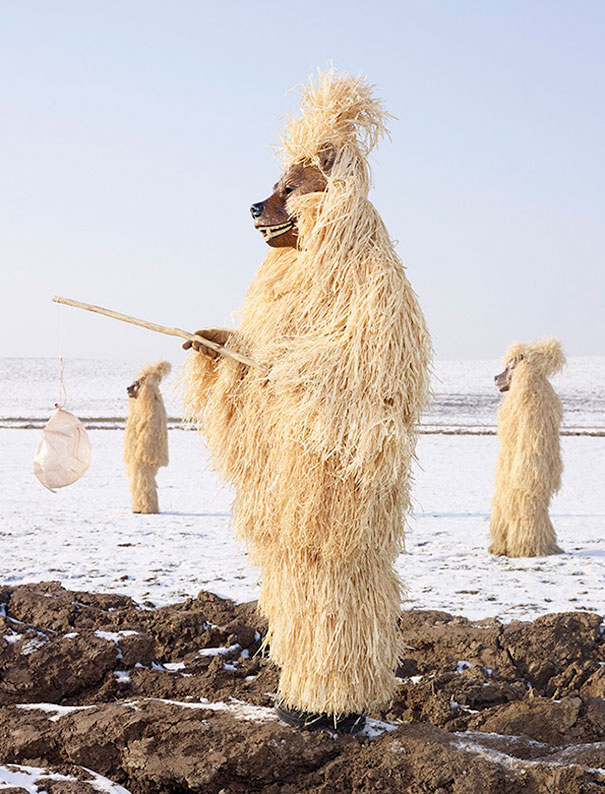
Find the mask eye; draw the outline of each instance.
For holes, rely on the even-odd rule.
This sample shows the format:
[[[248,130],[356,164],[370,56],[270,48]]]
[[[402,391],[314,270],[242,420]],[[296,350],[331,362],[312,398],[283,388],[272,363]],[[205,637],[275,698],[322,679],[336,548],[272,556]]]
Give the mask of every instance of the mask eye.
[[[295,186],[290,185],[286,185],[284,188],[284,192],[287,196],[288,195],[294,191],[296,189]]]

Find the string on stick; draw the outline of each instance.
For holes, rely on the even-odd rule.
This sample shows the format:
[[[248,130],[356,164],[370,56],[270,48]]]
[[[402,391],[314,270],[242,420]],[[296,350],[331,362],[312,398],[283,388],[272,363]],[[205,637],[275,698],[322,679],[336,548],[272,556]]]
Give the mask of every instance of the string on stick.
[[[62,310],[60,313],[59,345],[60,349],[59,356],[59,394],[58,401],[54,406],[65,408],[67,403],[67,395],[64,376],[64,355],[63,355],[65,335],[65,330],[64,313]]]

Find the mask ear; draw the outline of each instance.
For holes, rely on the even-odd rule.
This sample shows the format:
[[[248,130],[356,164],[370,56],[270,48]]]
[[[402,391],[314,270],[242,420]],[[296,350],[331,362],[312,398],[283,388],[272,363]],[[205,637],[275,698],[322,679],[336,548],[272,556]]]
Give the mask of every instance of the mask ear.
[[[560,343],[556,338],[547,338],[535,343],[535,348],[540,357],[540,365],[546,375],[550,375],[554,374],[562,369],[566,363],[566,359]]]
[[[329,142],[323,145],[319,153],[319,160],[320,168],[324,174],[329,175],[336,159],[336,151],[334,145]]]

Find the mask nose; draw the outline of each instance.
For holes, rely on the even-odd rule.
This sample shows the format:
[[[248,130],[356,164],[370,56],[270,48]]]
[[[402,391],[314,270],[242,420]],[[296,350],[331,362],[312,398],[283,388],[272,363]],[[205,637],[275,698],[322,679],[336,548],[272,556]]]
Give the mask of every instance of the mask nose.
[[[253,218],[259,218],[262,213],[264,209],[264,202],[259,202],[251,205],[250,212]]]

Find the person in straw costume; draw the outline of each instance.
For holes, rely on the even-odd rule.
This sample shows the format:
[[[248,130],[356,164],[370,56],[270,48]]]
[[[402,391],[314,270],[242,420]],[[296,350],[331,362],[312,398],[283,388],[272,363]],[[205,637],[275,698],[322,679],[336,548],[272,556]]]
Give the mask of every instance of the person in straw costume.
[[[351,733],[364,725],[362,714],[392,698],[401,643],[398,627],[403,584],[392,566],[404,542],[404,515],[410,508],[410,466],[415,454],[416,426],[428,398],[431,345],[423,314],[382,220],[368,198],[370,175],[367,156],[385,133],[388,115],[366,81],[330,71],[318,74],[302,91],[301,116],[288,122],[282,143],[283,173],[270,198],[251,207],[258,228],[272,247],[248,289],[239,327],[233,331],[199,331],[253,358],[259,366],[248,368],[197,346],[188,363],[185,390],[187,416],[198,422],[221,473],[235,488],[233,519],[238,537],[244,540],[262,573],[259,608],[268,620],[267,646],[270,656],[281,669],[277,709],[283,720],[309,729],[330,725]]]
[[[156,475],[159,467],[168,465],[168,449],[167,416],[159,385],[163,377],[170,372],[171,366],[167,361],[160,361],[156,364],[145,366],[137,376],[137,380],[127,388],[129,399],[129,410],[124,441],[124,459],[129,480],[133,513],[157,514],[159,510]]]
[[[507,392],[498,409],[498,436],[500,444],[490,526],[492,542],[489,551],[494,554],[512,557],[531,556],[542,556],[561,553],[548,511],[551,498],[560,488],[563,467],[560,446],[560,427],[563,414],[561,401],[547,378],[561,370],[565,364],[565,357],[558,339],[550,338],[531,343],[518,343],[511,346],[504,356],[505,370],[494,378],[500,392]]]

